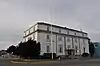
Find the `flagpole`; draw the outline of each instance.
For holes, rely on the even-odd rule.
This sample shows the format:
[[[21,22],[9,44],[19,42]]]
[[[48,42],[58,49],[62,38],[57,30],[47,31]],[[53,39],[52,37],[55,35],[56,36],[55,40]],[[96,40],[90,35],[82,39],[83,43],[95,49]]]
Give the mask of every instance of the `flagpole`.
[[[50,7],[50,16],[51,28],[51,47],[52,59],[54,58],[53,55],[53,48],[52,37],[52,7]]]
[[[53,58],[53,48],[52,37],[52,23],[51,25],[51,46],[52,56],[52,60]]]

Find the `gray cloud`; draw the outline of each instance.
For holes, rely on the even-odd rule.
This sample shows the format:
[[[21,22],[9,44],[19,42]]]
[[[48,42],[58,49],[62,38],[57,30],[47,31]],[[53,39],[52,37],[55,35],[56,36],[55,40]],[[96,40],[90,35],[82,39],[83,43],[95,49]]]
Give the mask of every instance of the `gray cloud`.
[[[51,20],[50,16],[52,16],[52,23],[65,26],[68,27],[77,29],[81,29],[89,33],[89,37],[94,41],[100,41],[99,39],[100,27],[99,28],[100,20],[100,7],[99,9],[100,3],[99,5],[100,1],[98,0],[0,0],[0,47],[1,49],[6,47],[10,45],[11,44],[17,44],[17,42],[21,41],[23,36],[23,31],[29,27],[29,25],[33,24],[37,21],[44,21],[51,22]]]

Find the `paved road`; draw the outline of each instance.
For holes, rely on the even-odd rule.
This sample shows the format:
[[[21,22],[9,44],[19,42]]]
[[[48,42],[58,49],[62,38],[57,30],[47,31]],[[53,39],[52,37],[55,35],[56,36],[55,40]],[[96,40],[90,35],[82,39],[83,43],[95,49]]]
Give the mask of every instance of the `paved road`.
[[[11,63],[11,60],[7,58],[1,58],[0,56],[0,66],[34,66],[31,64],[32,65],[26,64],[17,64]]]
[[[68,60],[58,61],[54,63],[44,64],[15,64],[10,62],[10,59],[4,58],[0,58],[0,66],[100,66],[100,59],[87,59],[73,60]]]

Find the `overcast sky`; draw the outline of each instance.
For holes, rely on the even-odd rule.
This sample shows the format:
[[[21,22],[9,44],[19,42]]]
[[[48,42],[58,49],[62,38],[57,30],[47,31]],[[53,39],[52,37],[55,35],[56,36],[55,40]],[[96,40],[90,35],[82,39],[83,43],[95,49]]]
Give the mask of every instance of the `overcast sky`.
[[[15,45],[22,40],[24,30],[28,28],[30,24],[31,25],[37,22],[38,21],[44,21],[49,22],[51,21],[50,16],[52,16],[52,23],[65,26],[68,27],[78,29],[78,30],[81,29],[86,32],[88,32],[89,36],[92,40],[92,41],[96,41],[100,42],[100,10],[100,0],[0,0],[0,49],[5,49],[10,46],[10,45],[15,44]]]

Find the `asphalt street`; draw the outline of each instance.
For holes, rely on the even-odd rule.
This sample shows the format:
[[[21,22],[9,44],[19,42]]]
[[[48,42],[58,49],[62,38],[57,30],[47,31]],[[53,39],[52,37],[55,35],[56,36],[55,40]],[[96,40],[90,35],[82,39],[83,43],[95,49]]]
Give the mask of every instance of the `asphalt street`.
[[[16,63],[12,63],[10,59],[6,58],[0,58],[0,66],[100,66],[100,59],[84,59],[70,60],[65,60],[57,61],[52,63],[48,63],[44,64],[46,63],[36,64],[24,64]]]

